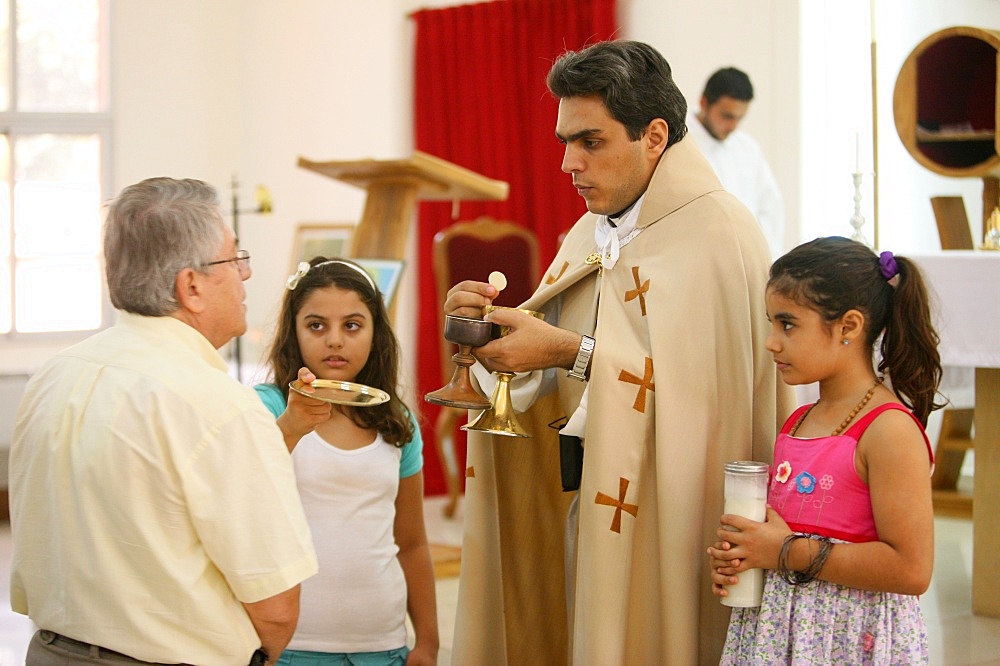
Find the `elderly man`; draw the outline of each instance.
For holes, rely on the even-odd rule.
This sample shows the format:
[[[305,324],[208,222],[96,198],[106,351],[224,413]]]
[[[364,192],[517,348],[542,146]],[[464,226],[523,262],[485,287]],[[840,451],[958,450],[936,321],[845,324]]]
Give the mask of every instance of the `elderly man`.
[[[104,249],[110,301],[121,311],[116,325],[54,356],[31,379],[17,415],[10,457],[11,522],[14,547],[11,577],[11,608],[30,616],[39,628],[28,647],[27,664],[159,663],[239,666],[276,660],[293,633],[298,615],[299,582],[317,571],[316,559],[281,433],[252,390],[232,380],[217,349],[246,330],[243,281],[250,277],[249,257],[222,219],[215,190],[201,181],[152,178],[126,188],[110,206],[104,228]]]

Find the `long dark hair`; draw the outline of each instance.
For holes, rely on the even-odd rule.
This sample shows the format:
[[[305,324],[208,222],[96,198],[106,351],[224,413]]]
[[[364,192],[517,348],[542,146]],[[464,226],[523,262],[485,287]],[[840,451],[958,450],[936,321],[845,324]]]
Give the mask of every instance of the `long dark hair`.
[[[387,442],[400,448],[414,437],[414,428],[409,415],[410,411],[398,394],[398,376],[400,364],[400,350],[398,341],[392,329],[381,293],[366,278],[363,268],[352,262],[318,256],[309,261],[310,269],[300,277],[294,289],[286,289],[273,340],[268,356],[271,379],[284,391],[287,399],[288,384],[297,378],[298,371],[304,364],[296,333],[296,317],[303,304],[313,291],[331,286],[356,292],[373,316],[373,336],[370,353],[366,363],[355,379],[356,382],[386,391],[391,397],[389,401],[380,405],[361,408],[342,406],[349,418],[360,427],[377,430]]]
[[[864,244],[842,237],[817,238],[797,247],[775,261],[771,268],[768,288],[817,312],[829,324],[850,310],[858,310],[866,317],[865,344],[872,350],[881,335],[877,372],[889,375],[893,391],[925,426],[930,412],[945,406],[934,402],[942,371],[938,349],[939,337],[932,324],[927,290],[918,266],[909,259],[887,253],[881,258]]]

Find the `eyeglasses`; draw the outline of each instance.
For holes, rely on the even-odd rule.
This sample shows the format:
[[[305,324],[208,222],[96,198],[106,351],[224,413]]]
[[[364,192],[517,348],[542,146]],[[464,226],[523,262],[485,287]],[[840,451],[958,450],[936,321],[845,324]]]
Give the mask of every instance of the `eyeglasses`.
[[[220,260],[204,263],[203,267],[207,267],[220,264],[229,263],[235,263],[242,278],[248,277],[250,272],[250,255],[248,250],[237,250],[236,257],[230,259]]]

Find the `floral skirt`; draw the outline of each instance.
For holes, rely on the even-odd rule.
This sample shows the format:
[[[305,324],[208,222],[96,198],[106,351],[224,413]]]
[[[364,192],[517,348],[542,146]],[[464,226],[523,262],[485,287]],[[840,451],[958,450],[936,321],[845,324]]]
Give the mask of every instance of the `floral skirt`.
[[[804,586],[792,586],[783,581],[773,570],[766,571],[763,601],[759,608],[733,608],[721,665],[768,664],[822,665],[837,664],[878,665],[927,664],[929,660],[926,631],[917,596],[864,591],[818,580]]]

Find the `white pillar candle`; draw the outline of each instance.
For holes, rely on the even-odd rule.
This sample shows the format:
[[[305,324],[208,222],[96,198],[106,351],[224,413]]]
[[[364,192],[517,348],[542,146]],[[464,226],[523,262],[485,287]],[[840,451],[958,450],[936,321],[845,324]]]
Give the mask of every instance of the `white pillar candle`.
[[[764,522],[766,515],[766,500],[768,476],[767,464],[753,461],[736,461],[725,464],[725,496],[724,513],[738,515],[759,522]],[[721,599],[721,604],[732,607],[755,607],[761,604],[763,589],[764,573],[762,569],[757,568],[738,573],[738,583],[727,586],[727,595]]]

